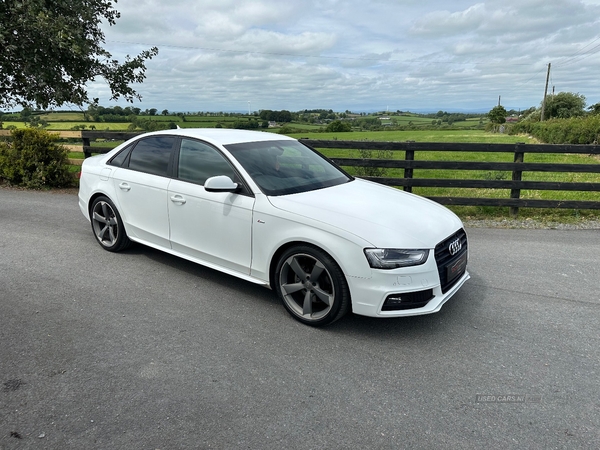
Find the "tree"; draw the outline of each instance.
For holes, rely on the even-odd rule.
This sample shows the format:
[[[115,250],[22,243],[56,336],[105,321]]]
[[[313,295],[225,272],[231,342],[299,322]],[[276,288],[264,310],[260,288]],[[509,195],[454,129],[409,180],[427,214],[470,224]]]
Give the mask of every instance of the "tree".
[[[351,127],[350,123],[337,120],[335,120],[327,125],[326,130],[328,132],[348,132],[352,131],[352,127]]]
[[[588,109],[592,115],[599,115],[600,113],[600,102],[598,103],[597,103],[588,107]]]
[[[277,119],[275,119],[279,122],[287,123],[292,121],[292,115],[290,111],[286,110],[281,110],[278,115]]]
[[[48,126],[49,125],[47,121],[43,119],[36,115],[37,116],[31,116],[29,120],[28,125],[33,128],[44,128]],[[85,125],[81,125],[84,127],[85,129]]]
[[[111,90],[111,100],[123,97],[128,101],[142,98],[130,85],[145,80],[145,61],[155,56],[159,52],[155,46],[133,58],[127,56],[124,63],[120,64],[102,45],[105,38],[100,26],[103,21],[113,26],[120,15],[114,8],[110,0],[1,0],[0,5],[1,23],[0,32],[0,108],[16,106],[36,106],[46,109],[50,106],[59,106],[65,103],[83,104],[90,103],[85,84],[97,77],[103,77]]]
[[[506,110],[503,106],[499,105],[493,108],[492,108],[488,114],[488,117],[490,121],[494,124],[502,124],[506,122],[507,111]]]
[[[567,92],[559,92],[558,94],[546,97],[545,116],[548,118],[564,118],[579,117],[585,115],[586,98],[582,94]]]
[[[169,111],[166,109],[165,109],[160,113],[164,116],[165,116],[169,115]]]
[[[32,115],[32,111],[31,108],[27,107],[26,107],[20,112],[20,116],[21,120],[26,123],[30,121]]]
[[[271,114],[274,112],[271,110],[261,110],[259,116],[262,120],[271,120]]]

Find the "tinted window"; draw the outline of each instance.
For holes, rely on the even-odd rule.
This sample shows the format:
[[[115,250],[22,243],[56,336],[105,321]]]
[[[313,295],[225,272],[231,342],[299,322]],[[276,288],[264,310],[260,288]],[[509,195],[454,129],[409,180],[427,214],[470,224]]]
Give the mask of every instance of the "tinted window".
[[[140,140],[132,151],[129,164],[129,168],[135,170],[157,175],[164,176],[168,176],[168,167],[171,154],[171,149],[173,145],[175,138],[171,137],[152,137]]]
[[[319,189],[349,182],[352,178],[339,169],[323,156],[295,140],[285,140],[283,141],[268,141],[226,145],[226,147],[252,177],[264,193],[268,195],[283,195]]]
[[[130,150],[131,150],[131,146],[128,146],[128,147],[119,152],[117,155],[112,158],[109,162],[110,165],[119,166],[119,167],[123,165],[126,160]]]
[[[235,173],[233,169],[221,153],[212,147],[204,143],[198,141],[183,139],[181,142],[178,165],[178,175],[179,179],[203,185],[207,179],[213,176],[224,175],[228,176],[235,181]]]

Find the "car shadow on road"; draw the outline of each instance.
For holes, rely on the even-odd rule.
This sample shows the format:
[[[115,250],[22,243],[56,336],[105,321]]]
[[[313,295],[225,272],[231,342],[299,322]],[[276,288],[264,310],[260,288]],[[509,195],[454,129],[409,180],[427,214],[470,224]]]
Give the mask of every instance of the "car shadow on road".
[[[255,284],[236,277],[185,259],[136,243],[126,250],[120,253],[124,254],[144,257],[159,264],[164,265],[193,277],[243,292],[246,295],[268,301],[271,303],[279,303],[278,298],[272,290],[261,285]]]
[[[477,310],[485,298],[485,293],[482,289],[482,283],[476,274],[471,273],[472,278],[442,308],[438,313],[425,315],[383,319],[361,316],[349,313],[334,324],[317,329],[319,333],[349,334],[355,337],[361,335],[369,338],[392,339],[429,339],[460,332],[466,327],[472,327],[472,321],[476,320]],[[156,263],[167,266],[179,272],[185,273],[192,280],[197,279],[243,293],[246,300],[251,299],[256,310],[257,321],[265,319],[261,306],[277,304],[285,311],[276,294],[272,290],[164,252],[142,245],[137,244],[122,252],[122,254],[144,257]],[[295,326],[297,322],[290,316],[285,316]],[[306,326],[307,331],[316,329]],[[247,320],[253,320],[250,315]]]

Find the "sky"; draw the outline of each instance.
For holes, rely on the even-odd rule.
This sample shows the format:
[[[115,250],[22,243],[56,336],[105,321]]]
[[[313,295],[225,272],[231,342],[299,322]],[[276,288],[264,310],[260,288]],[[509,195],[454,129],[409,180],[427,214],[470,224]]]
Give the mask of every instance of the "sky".
[[[159,47],[159,55],[147,63],[146,81],[134,86],[143,98],[132,106],[178,112],[215,111],[238,111],[326,109],[357,112],[396,110],[420,112],[438,111],[473,112],[488,111],[500,102],[505,108],[518,110],[541,105],[550,63],[549,93],[565,91],[585,95],[588,105],[600,102],[600,0],[510,0],[494,1],[452,0],[198,0],[119,0],[115,7],[122,15],[114,26],[104,25],[105,48],[121,61],[153,46]],[[105,82],[97,80],[89,85],[89,98],[99,97],[102,106],[128,105],[125,101],[109,102],[110,92]]]

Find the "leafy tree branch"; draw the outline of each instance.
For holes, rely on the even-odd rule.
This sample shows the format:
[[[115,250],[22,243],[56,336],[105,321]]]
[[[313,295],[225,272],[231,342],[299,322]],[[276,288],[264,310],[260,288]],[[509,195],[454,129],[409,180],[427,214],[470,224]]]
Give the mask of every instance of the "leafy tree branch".
[[[113,6],[114,1],[102,0],[1,0],[0,5],[0,49],[0,110],[18,105],[46,108],[69,103],[80,105],[90,103],[85,84],[97,77],[104,78],[111,90],[112,99],[124,98],[130,102],[141,97],[131,85],[145,80],[145,62],[157,55],[158,49],[154,47],[134,57],[127,56],[124,63],[119,63],[103,46],[105,39],[100,26],[104,19],[112,27],[120,16]]]

